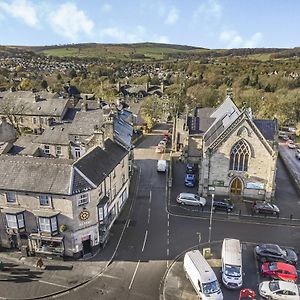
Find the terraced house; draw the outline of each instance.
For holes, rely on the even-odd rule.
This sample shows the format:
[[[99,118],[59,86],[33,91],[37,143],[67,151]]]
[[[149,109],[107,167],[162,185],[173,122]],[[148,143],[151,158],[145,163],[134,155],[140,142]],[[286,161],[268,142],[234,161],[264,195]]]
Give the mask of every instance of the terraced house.
[[[3,171],[0,181],[0,208],[1,214],[0,223],[1,243],[3,247],[19,248],[23,245],[27,246],[30,254],[80,257],[91,253],[98,247],[104,246],[109,236],[111,226],[128,198],[130,181],[130,171],[132,167],[131,142],[132,128],[122,117],[122,112],[112,112],[105,114],[99,109],[78,112],[78,117],[74,119],[74,123],[59,124],[45,130],[43,134],[26,136],[17,141],[6,154],[0,155],[0,166]],[[76,147],[80,149],[79,154],[75,155]],[[76,141],[73,136],[79,136]]]

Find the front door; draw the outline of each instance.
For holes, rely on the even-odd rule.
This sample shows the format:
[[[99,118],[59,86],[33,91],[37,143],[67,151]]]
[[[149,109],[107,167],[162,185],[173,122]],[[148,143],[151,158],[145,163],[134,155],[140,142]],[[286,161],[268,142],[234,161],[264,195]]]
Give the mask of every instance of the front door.
[[[242,189],[243,185],[241,180],[237,177],[232,181],[231,185],[231,189],[230,190],[231,194],[236,195],[241,195],[242,193]]]
[[[91,240],[89,235],[89,238],[85,240],[82,241],[83,251],[83,255],[85,255],[89,253],[91,253]]]

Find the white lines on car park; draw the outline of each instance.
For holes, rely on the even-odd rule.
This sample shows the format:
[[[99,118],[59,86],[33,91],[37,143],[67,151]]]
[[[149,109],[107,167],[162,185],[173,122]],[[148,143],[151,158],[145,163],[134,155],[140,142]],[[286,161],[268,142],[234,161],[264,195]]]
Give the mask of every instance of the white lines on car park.
[[[130,291],[131,288],[136,275],[138,267],[139,267],[140,261],[140,259],[137,264],[134,272],[129,286],[128,288]]]
[[[150,222],[150,216],[151,210],[149,206],[148,211],[148,225]]]
[[[147,229],[145,233],[144,240],[142,250],[143,253],[145,246],[147,238],[148,232],[148,231]]]
[[[65,288],[70,288],[67,286],[51,282],[41,280],[37,280],[38,282],[50,285],[61,287],[67,289]]]

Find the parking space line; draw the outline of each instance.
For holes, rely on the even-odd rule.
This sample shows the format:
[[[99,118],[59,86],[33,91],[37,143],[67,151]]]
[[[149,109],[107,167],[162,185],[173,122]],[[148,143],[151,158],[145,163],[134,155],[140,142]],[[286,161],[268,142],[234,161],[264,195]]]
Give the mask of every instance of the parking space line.
[[[147,238],[148,232],[148,230],[146,230],[145,237],[144,236],[144,241],[142,249],[142,253],[144,250]]]
[[[132,278],[130,284],[128,288],[130,290],[132,286],[133,282],[137,272],[138,267],[140,263],[140,259],[137,264]]]
[[[42,280],[37,280],[38,282],[46,284],[60,287],[65,288],[69,288],[69,286],[65,286],[60,284],[55,283]]]

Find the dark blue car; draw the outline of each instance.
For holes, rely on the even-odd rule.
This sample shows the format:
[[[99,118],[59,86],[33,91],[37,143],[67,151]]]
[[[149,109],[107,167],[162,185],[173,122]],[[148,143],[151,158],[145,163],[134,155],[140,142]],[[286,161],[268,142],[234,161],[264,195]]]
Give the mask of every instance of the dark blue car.
[[[186,174],[185,179],[185,186],[190,187],[194,187],[196,183],[196,179],[194,174]]]

